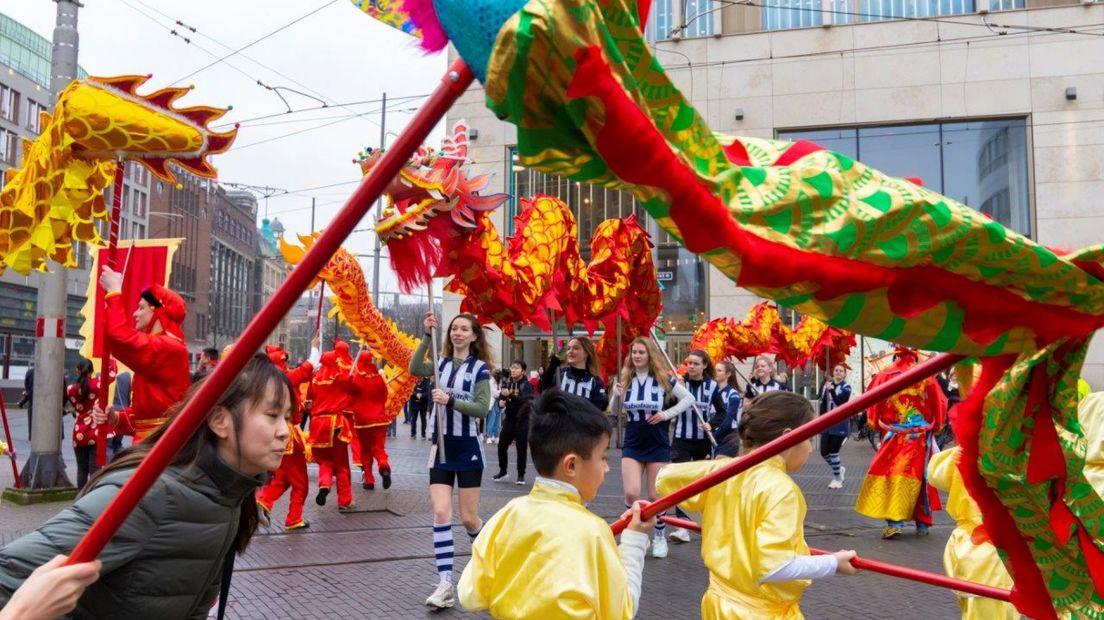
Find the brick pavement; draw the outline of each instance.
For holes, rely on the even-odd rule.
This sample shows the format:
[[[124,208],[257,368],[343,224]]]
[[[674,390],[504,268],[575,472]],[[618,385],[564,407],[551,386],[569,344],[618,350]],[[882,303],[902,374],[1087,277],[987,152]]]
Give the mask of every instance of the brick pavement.
[[[429,442],[408,439],[408,427],[399,426],[400,437],[387,443],[395,475],[392,489],[362,490],[354,473],[357,512],[338,514],[333,497],[325,508],[308,499],[306,512],[311,528],[287,533],[280,526],[286,511],[287,494],[275,506],[272,525],[262,528],[237,565],[227,617],[243,619],[323,618],[333,616],[393,618],[452,617],[488,617],[456,610],[429,612],[422,603],[437,581],[432,558],[430,507],[426,487],[425,461]],[[804,470],[795,476],[807,499],[806,535],[810,545],[828,549],[855,548],[861,555],[940,573],[942,549],[953,525],[944,513],[938,513],[931,537],[922,540],[908,534],[895,541],[879,540],[880,524],[850,510],[873,452],[868,444],[846,444],[842,459],[849,472],[844,489],[828,491],[829,469],[815,453]],[[958,611],[950,592],[868,573],[853,578],[835,577],[811,585],[801,604],[807,618],[933,619],[958,617]],[[672,547],[668,559],[647,558],[640,618],[698,618],[698,605],[709,575],[700,562],[700,543],[696,534],[692,543]],[[0,504],[0,544],[30,530],[61,508],[57,505],[22,507]],[[530,488],[490,482],[497,464],[496,446],[488,446],[488,468],[480,504],[484,518]],[[611,451],[611,470],[591,509],[610,521],[622,512],[619,458]],[[454,530],[457,556],[454,568],[458,579],[471,549],[457,518]],[[18,409],[11,417],[20,456],[27,455],[25,418]],[[10,484],[10,468],[0,468],[0,484]],[[72,452],[66,443],[62,453],[71,464]],[[516,454],[510,449],[511,475]],[[313,482],[317,472],[312,465],[310,473]]]

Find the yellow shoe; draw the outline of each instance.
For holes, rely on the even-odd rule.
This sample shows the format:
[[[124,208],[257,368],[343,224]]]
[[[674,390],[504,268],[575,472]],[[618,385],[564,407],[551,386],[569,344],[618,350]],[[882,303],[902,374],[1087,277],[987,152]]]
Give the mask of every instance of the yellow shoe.
[[[891,540],[897,538],[901,533],[901,529],[893,526],[888,526],[883,529],[881,538],[887,540]]]
[[[285,525],[285,531],[290,531],[307,528],[309,527],[309,522],[305,521],[306,520],[302,520],[297,523],[290,525]]]

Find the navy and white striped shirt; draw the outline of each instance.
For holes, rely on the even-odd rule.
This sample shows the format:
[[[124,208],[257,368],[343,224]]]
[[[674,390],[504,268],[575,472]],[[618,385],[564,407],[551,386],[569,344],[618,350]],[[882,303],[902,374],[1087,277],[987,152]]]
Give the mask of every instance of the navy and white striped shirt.
[[[438,364],[438,387],[456,400],[473,401],[475,386],[479,381],[489,380],[490,374],[486,363],[471,355],[468,359],[458,365],[454,364],[452,357],[441,359]],[[447,406],[444,418],[444,437],[462,438],[478,438],[478,419],[455,410]],[[437,430],[434,425],[432,438],[436,439]]]
[[[653,414],[662,411],[666,393],[661,383],[656,378],[649,374],[642,377],[634,373],[624,397],[624,409],[629,423],[638,422],[647,423],[647,419]]]
[[[586,370],[569,367],[560,369],[559,387],[562,391],[590,400],[599,410],[604,410],[608,404],[608,397],[603,381]]]
[[[752,378],[747,384],[745,392],[745,397],[751,399],[766,392],[786,390],[788,388],[772,378],[766,384],[760,383],[757,378]]]
[[[708,422],[716,416],[716,408],[714,404],[714,396],[717,391],[717,385],[715,381],[707,378],[700,380],[694,380],[686,379],[685,386],[695,399],[695,406],[680,414],[675,420],[675,439],[702,440],[706,439],[706,432],[700,428],[699,413],[702,421]]]

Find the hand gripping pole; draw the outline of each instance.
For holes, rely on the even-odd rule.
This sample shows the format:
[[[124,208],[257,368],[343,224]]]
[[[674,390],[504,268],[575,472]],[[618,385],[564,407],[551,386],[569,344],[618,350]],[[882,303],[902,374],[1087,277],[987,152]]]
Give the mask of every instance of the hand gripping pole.
[[[986,585],[954,578],[942,575],[863,558],[855,557],[849,562],[857,569],[866,570],[904,579],[955,590],[961,592],[1003,601],[1010,602],[1010,591]],[[670,525],[694,531],[701,532],[701,526],[692,520],[669,517],[660,517],[663,521]],[[833,553],[825,550],[810,548],[811,555],[828,555]]]

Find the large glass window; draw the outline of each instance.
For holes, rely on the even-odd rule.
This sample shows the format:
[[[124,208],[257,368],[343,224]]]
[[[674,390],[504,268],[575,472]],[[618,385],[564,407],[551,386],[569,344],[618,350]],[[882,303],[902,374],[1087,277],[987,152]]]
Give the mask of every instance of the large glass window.
[[[507,234],[514,234],[514,218],[520,207],[520,198],[542,193],[559,198],[564,201],[575,216],[578,225],[580,248],[584,260],[590,260],[590,241],[596,228],[605,220],[624,217],[635,214],[643,227],[651,234],[656,247],[654,255],[663,293],[663,313],[660,326],[669,332],[692,332],[705,318],[706,291],[704,263],[698,256],[687,251],[649,218],[631,193],[573,181],[560,177],[528,169],[516,163],[516,152],[511,148],[510,188],[510,208],[507,214]],[[519,333],[525,333],[526,329],[519,329]]]
[[[762,30],[778,30],[808,27],[822,25],[823,15],[820,0],[778,0],[762,7]]]
[[[720,13],[715,5],[715,0],[653,0],[645,31],[646,38],[650,41],[670,40],[673,34],[685,38],[711,36],[717,31],[716,26]]]
[[[859,9],[855,21],[863,22],[922,17],[970,13],[974,12],[974,0],[857,0]]]
[[[1025,119],[994,120],[821,130],[796,130],[779,132],[779,138],[788,140],[807,139],[854,158],[887,174],[903,177],[919,177],[925,186],[986,214],[1008,227],[1027,236],[1033,235],[1029,194],[1027,128]]]

